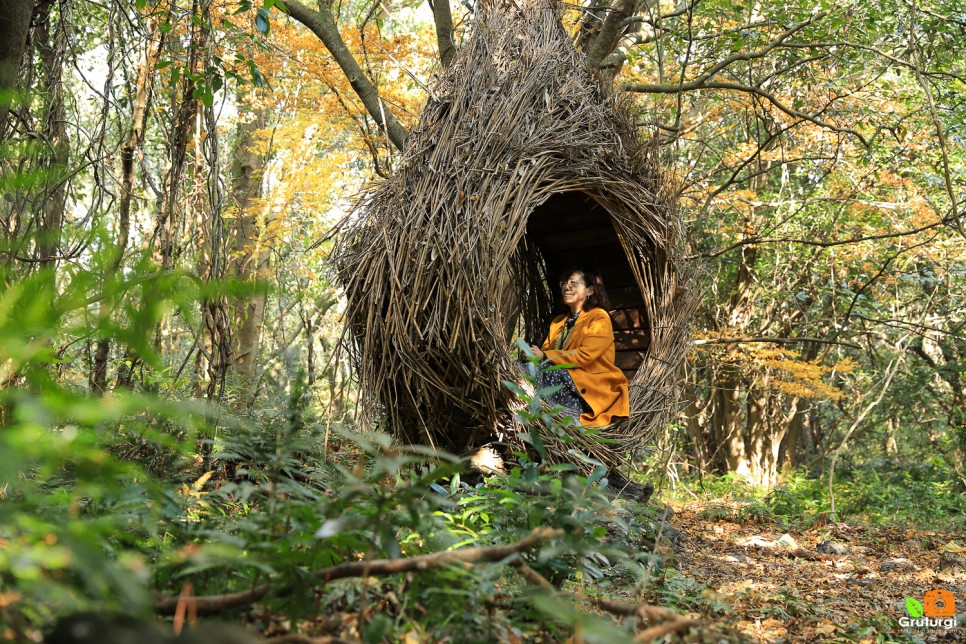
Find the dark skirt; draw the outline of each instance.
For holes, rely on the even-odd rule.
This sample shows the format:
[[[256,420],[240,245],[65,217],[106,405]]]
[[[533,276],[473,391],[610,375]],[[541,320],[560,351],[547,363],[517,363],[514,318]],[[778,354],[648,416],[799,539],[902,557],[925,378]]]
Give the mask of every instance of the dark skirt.
[[[555,364],[545,358],[538,363],[535,384],[537,389],[559,386],[558,390],[542,397],[548,404],[562,408],[562,414],[579,420],[580,414],[593,411],[580,395],[571,377],[568,369],[563,368],[549,369]],[[528,371],[525,363],[521,361],[517,364],[524,373]]]

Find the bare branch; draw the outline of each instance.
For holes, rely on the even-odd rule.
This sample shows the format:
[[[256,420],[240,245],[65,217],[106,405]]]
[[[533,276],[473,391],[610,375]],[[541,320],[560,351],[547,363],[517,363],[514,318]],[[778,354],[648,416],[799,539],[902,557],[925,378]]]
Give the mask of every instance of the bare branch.
[[[754,95],[766,99],[786,115],[812,123],[825,129],[852,136],[858,139],[865,147],[869,147],[869,143],[863,135],[853,129],[840,127],[827,122],[817,117],[786,106],[771,93],[759,87],[737,83],[693,80],[686,83],[674,84],[653,84],[627,83],[621,86],[621,90],[642,93],[657,93],[676,94],[711,89],[731,90]]]
[[[601,65],[604,60],[616,45],[624,28],[624,22],[636,8],[637,0],[619,0],[617,6],[610,10],[600,30],[593,39],[588,49],[588,60],[591,66],[596,67]]]
[[[524,578],[551,594],[568,596],[575,600],[588,603],[599,609],[620,617],[637,617],[647,621],[664,621],[664,623],[645,630],[638,634],[634,641],[652,641],[662,635],[694,626],[699,626],[701,622],[684,618],[670,610],[657,606],[642,604],[629,604],[586,595],[578,591],[564,592],[558,591],[548,580],[522,560],[518,558],[511,563]]]
[[[723,249],[710,253],[706,253],[690,256],[690,258],[714,258],[741,247],[748,245],[774,243],[793,243],[803,245],[823,247],[832,247],[853,244],[868,241],[902,237],[912,235],[933,229],[949,223],[951,217],[946,217],[936,222],[916,228],[902,231],[836,240],[822,241],[807,239],[787,237],[777,238],[765,238],[753,236],[741,240]]]

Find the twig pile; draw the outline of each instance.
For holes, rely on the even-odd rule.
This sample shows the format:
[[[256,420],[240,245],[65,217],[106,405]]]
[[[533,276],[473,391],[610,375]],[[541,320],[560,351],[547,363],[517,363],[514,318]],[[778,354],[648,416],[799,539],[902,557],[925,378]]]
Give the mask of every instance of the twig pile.
[[[411,132],[398,172],[369,192],[340,226],[341,241],[334,254],[339,279],[346,292],[351,348],[363,388],[362,410],[370,421],[384,420],[399,440],[460,452],[493,439],[500,427],[507,427],[512,396],[501,381],[517,377],[511,356],[515,333],[533,339],[545,337],[552,299],[539,255],[526,236],[528,216],[553,194],[573,191],[587,195],[608,211],[634,273],[650,323],[650,343],[646,358],[631,384],[631,419],[604,432],[617,442],[592,450],[609,465],[617,465],[651,439],[654,430],[666,423],[676,403],[677,372],[688,349],[686,322],[693,297],[679,297],[685,283],[672,181],[658,169],[651,147],[643,144],[625,108],[586,66],[560,21],[560,6],[552,0],[491,0],[477,3],[476,26],[451,67],[441,72],[418,126]]]

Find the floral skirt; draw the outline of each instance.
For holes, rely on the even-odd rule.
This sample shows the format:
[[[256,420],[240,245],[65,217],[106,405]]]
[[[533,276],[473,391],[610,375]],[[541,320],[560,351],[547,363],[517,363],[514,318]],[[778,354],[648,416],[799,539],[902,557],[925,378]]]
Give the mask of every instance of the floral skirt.
[[[547,403],[563,408],[562,414],[578,419],[582,413],[593,411],[580,395],[570,375],[569,370],[564,368],[548,369],[554,366],[554,362],[544,359],[539,362],[536,375],[536,388],[540,389],[559,386],[558,390],[543,397]],[[517,362],[522,372],[527,373],[526,362]]]

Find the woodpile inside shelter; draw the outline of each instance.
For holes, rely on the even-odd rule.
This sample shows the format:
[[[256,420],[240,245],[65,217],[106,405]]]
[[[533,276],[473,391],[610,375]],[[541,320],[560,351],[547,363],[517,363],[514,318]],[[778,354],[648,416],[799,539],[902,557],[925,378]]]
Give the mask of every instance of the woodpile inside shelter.
[[[681,226],[676,214],[674,188],[632,121],[627,108],[588,66],[560,21],[561,5],[553,0],[490,0],[479,2],[472,32],[452,63],[434,83],[419,124],[408,136],[404,157],[394,175],[369,191],[342,225],[335,257],[339,280],[345,289],[351,349],[359,373],[364,416],[374,423],[385,423],[397,439],[460,453],[500,437],[513,444],[514,435],[501,435],[508,427],[513,395],[502,383],[517,378],[515,336],[539,345],[561,303],[557,285],[559,271],[576,264],[595,264],[601,272],[612,302],[618,364],[630,379],[631,417],[597,433],[615,441],[604,443],[578,436],[580,447],[613,467],[622,465],[648,443],[675,411],[682,364],[688,348],[687,320],[692,304],[681,254]],[[566,460],[571,446],[557,445],[557,458]]]

